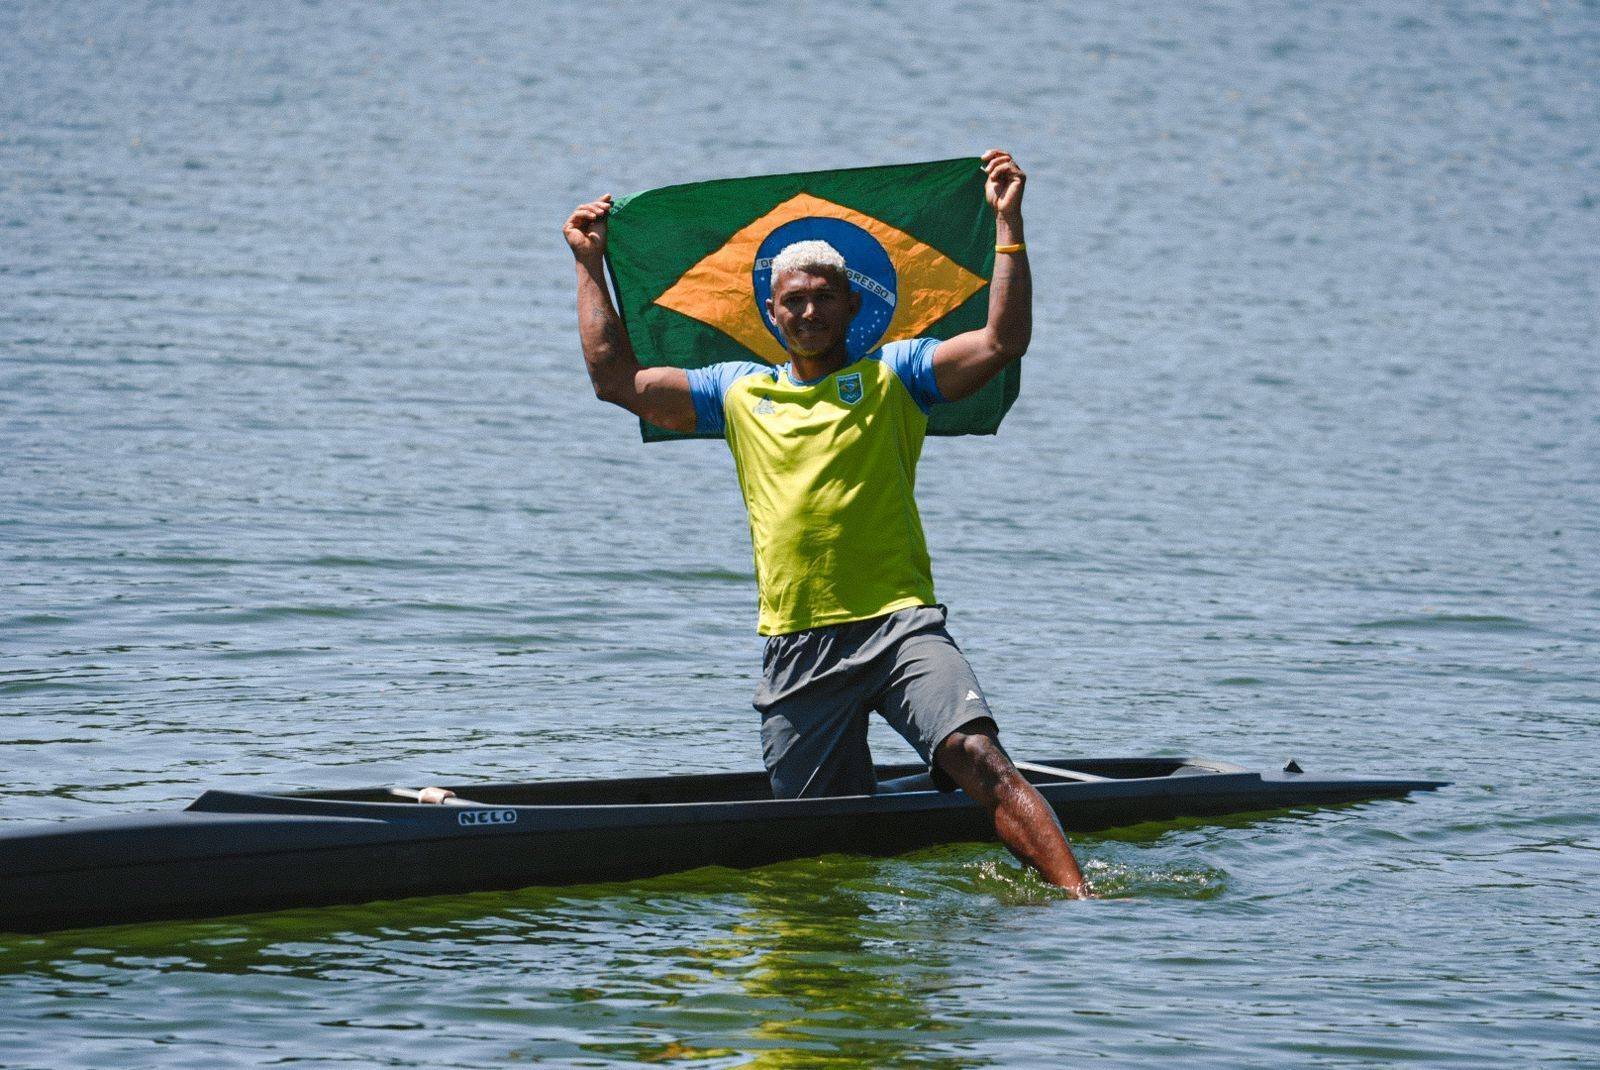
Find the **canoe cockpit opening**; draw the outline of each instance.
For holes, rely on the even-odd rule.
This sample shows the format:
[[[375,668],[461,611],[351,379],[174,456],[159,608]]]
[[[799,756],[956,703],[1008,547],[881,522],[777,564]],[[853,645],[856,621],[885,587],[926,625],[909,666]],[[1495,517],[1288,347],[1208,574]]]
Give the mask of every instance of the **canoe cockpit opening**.
[[[523,783],[489,783],[451,786],[454,797],[442,799],[443,806],[640,806],[763,801],[772,799],[768,778],[762,771],[581,781],[570,780]],[[1090,759],[1016,760],[1027,779],[1041,786],[1240,772],[1241,768],[1224,763],[1180,758],[1106,758]],[[383,803],[434,807],[441,804],[424,801],[424,793],[418,788],[375,787],[360,789],[322,790],[245,797],[227,793],[208,793],[190,809],[269,809],[274,799],[301,806],[325,802]],[[876,766],[879,795],[936,791],[926,767],[918,764]]]
[[[568,781],[460,786],[455,789],[469,804],[506,805],[663,805],[702,802],[742,802],[772,799],[768,778],[762,773],[739,773],[640,778],[582,782]],[[1237,767],[1180,758],[1112,759],[1036,762],[1017,759],[1017,764],[1032,783],[1041,784],[1153,778],[1237,771]],[[877,795],[938,790],[925,766],[918,765],[877,766]],[[416,801],[415,790],[391,789],[389,794],[338,793],[339,798],[394,802],[407,798]],[[446,800],[446,804],[458,804],[458,797]]]

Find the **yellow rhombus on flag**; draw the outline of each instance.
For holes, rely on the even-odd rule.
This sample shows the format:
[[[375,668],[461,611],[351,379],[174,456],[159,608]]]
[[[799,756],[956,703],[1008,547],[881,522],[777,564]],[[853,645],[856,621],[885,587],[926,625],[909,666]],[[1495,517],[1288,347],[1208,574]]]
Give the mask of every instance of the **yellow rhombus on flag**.
[[[654,302],[658,305],[697,319],[727,334],[765,361],[777,365],[788,360],[761,308],[751,299],[753,270],[762,241],[784,224],[814,218],[833,218],[853,223],[876,239],[889,256],[899,276],[917,281],[909,293],[894,294],[892,317],[878,344],[917,337],[985,286],[987,280],[909,234],[871,216],[806,193],[798,194],[736,232],[723,246],[699,261]]]

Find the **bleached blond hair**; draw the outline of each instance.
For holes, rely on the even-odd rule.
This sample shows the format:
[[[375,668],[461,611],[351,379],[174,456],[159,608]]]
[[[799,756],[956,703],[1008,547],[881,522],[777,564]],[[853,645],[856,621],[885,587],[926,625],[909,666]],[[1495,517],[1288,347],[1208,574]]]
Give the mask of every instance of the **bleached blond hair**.
[[[834,275],[848,286],[849,278],[847,265],[843,256],[828,242],[814,239],[795,242],[782,249],[771,261],[770,278],[774,285],[782,272],[797,271]]]

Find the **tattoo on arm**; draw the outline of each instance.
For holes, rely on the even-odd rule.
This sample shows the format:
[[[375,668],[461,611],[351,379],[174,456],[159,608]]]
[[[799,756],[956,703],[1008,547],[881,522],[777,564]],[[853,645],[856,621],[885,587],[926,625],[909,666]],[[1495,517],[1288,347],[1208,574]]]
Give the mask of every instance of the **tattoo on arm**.
[[[606,295],[583,284],[593,280],[582,280],[579,287],[587,292],[580,293],[581,335],[585,362],[597,396],[632,410],[632,373],[638,369],[632,349],[621,327],[620,318]]]
[[[621,339],[618,318],[614,312],[602,301],[596,300],[590,304],[590,316],[599,329],[601,340],[614,356],[619,352]]]

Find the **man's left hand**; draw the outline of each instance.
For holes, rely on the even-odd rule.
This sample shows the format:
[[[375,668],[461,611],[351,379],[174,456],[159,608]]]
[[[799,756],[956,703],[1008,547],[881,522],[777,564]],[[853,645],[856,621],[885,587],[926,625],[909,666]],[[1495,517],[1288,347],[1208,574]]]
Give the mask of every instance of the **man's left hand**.
[[[980,158],[987,176],[985,188],[986,200],[998,215],[1019,216],[1026,175],[1008,152],[992,148]]]

